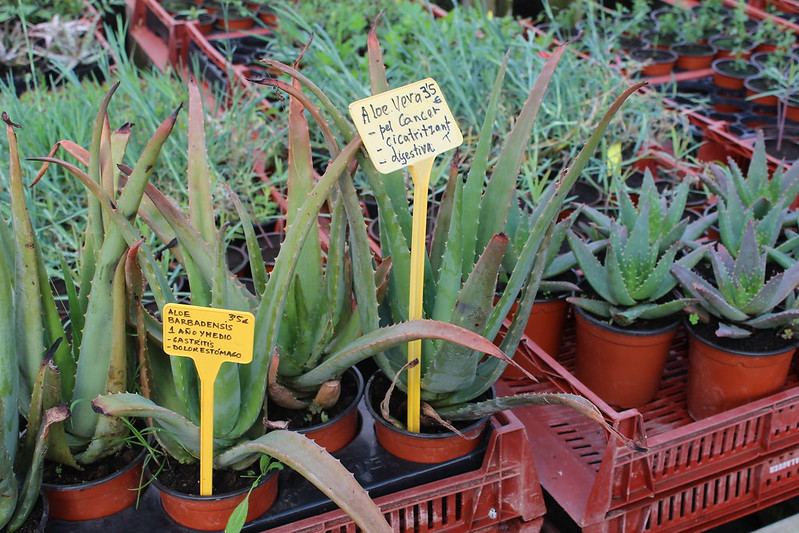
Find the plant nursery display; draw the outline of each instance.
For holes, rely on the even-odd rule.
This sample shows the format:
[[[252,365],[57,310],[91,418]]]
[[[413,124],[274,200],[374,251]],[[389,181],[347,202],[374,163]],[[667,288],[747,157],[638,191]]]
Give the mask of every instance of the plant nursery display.
[[[796,411],[799,407],[799,164],[796,160],[799,21],[783,1],[708,0],[546,1],[535,21],[507,15],[507,2],[466,2],[443,9],[426,1],[146,0],[16,0],[0,7],[0,102],[6,133],[0,141],[0,353],[0,531],[318,531],[539,531],[547,523],[566,529],[663,532],[709,529],[791,498],[799,488]],[[544,503],[544,489],[564,512]]]

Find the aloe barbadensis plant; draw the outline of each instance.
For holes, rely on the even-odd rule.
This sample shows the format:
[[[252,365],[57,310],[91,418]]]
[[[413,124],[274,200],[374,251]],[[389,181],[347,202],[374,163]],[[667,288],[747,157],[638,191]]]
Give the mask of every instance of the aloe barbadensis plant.
[[[782,329],[783,336],[792,337],[799,329],[799,308],[796,304],[796,292],[799,285],[799,262],[794,261],[792,265],[767,280],[768,264],[768,253],[763,246],[758,244],[753,221],[746,222],[737,258],[733,257],[722,243],[708,251],[713,272],[713,280],[707,280],[682,265],[675,265],[672,270],[685,293],[698,301],[698,305],[690,308],[702,321],[707,322],[712,314],[719,322],[716,332],[717,337],[744,338],[751,336],[756,329]]]
[[[799,212],[790,210],[790,205],[799,193],[799,163],[795,163],[785,171],[780,164],[770,177],[763,136],[759,132],[746,176],[731,158],[728,162],[728,167],[724,168],[711,164],[712,176],[703,176],[703,180],[710,191],[718,197],[717,208],[719,215],[719,232],[721,241],[731,256],[736,257],[741,246],[747,221],[752,221],[758,243],[767,246],[779,245],[784,236],[780,234],[785,226],[795,225],[799,216]]]
[[[12,220],[10,225],[0,216],[0,415],[2,419],[0,426],[0,530],[12,532],[20,528],[31,512],[39,495],[44,461],[48,446],[48,436],[54,424],[64,421],[70,413],[67,407],[61,403],[49,409],[43,408],[44,398],[56,374],[52,365],[52,354],[58,343],[39,353],[39,366],[33,374],[24,375],[20,348],[26,345],[26,337],[16,335],[25,318],[33,319],[26,307],[29,298],[36,300],[53,303],[46,277],[39,277],[43,263],[38,261],[36,236],[31,224],[24,198],[21,170],[14,127],[19,127],[3,112],[9,144],[9,185],[12,202]],[[24,412],[28,422],[24,437],[19,436],[20,406]],[[40,322],[38,335],[43,336]]]
[[[641,86],[637,84],[624,92],[605,115],[573,164],[560,177],[556,186],[548,188],[531,217],[535,222],[518,256],[504,293],[495,307],[493,303],[498,273],[508,245],[508,238],[504,233],[521,160],[547,84],[565,48],[561,47],[553,52],[535,84],[486,182],[494,125],[507,63],[507,57],[498,73],[469,173],[465,182],[457,176],[451,178],[443,199],[425,269],[424,313],[431,318],[460,326],[488,338],[494,338],[518,296],[522,295],[518,310],[501,347],[506,354],[514,354],[536,295],[544,265],[544,251],[557,215],[568,192],[596,146],[610,119],[626,98]],[[434,341],[423,341],[421,372],[422,399],[445,420],[473,419],[514,406],[553,403],[567,404],[600,421],[597,410],[582,398],[572,395],[526,395],[491,400],[477,404],[471,402],[490,388],[505,368],[507,361],[495,357],[483,358],[483,352],[470,346]],[[381,318],[384,323],[401,322],[408,318],[411,219],[408,208],[405,183],[402,171],[380,176],[364,151],[357,154],[359,164],[378,202],[383,256],[391,258],[392,267],[387,291],[378,315],[376,302],[369,300],[369,307],[358,304],[362,330],[366,333],[378,330]],[[331,119],[330,125],[314,103],[293,86],[273,79],[261,80],[264,84],[280,87],[298,98],[327,134],[334,130],[345,143],[357,138],[354,127],[345,114],[338,110],[321,89],[299,71],[276,61],[266,60],[267,64],[294,78],[317,99]],[[397,377],[399,386],[405,389],[406,375],[402,371],[408,359],[402,346],[375,354],[375,361],[389,378]],[[367,44],[373,93],[389,89],[374,26]],[[338,151],[338,141],[331,135],[325,135],[332,152]],[[328,364],[323,363],[318,370],[326,371]]]
[[[263,453],[275,457],[308,478],[355,519],[365,531],[382,531],[386,526],[381,514],[349,474],[323,450],[295,432],[267,431],[260,415],[268,405],[267,389],[288,403],[318,400],[320,386],[340,376],[350,366],[382,349],[422,337],[461,342],[500,358],[505,355],[485,338],[455,326],[426,320],[403,323],[360,334],[363,312],[349,320],[341,309],[352,304],[346,271],[351,267],[354,278],[352,283],[359,307],[376,306],[376,281],[362,218],[350,219],[350,257],[346,253],[343,211],[361,216],[351,179],[343,174],[359,146],[359,140],[338,151],[325,173],[312,188],[307,141],[296,129],[302,129],[301,119],[292,114],[292,150],[290,164],[296,202],[290,206],[291,219],[281,250],[268,281],[263,261],[252,261],[255,293],[251,293],[224,267],[223,234],[212,222],[211,170],[206,159],[200,91],[192,81],[189,86],[189,216],[151,185],[147,188],[148,201],[141,204],[142,216],[163,242],[177,241],[173,251],[189,276],[192,304],[254,312],[256,334],[252,364],[223,366],[215,384],[215,467],[243,469]],[[169,358],[160,350],[161,324],[139,306],[134,310],[140,341],[142,389],[146,397],[134,394],[108,394],[93,400],[94,409],[107,415],[150,418],[161,431],[155,436],[169,455],[181,462],[195,462],[199,454],[199,398],[193,366],[181,358]],[[134,300],[140,298],[142,274],[151,286],[162,288],[155,296],[160,307],[173,300],[146,245],[137,242],[138,234],[124,217],[112,217],[132,246],[126,266]],[[305,239],[316,229],[318,212],[337,185],[331,209],[331,251],[323,268],[317,239],[304,249]],[[261,257],[249,218],[237,196],[227,190],[243,221],[251,258]],[[325,297],[315,293],[312,298],[329,306],[317,328],[299,322],[316,308],[305,291],[326,291]],[[306,276],[320,276],[324,270],[324,280],[306,285]],[[103,209],[110,217],[116,208],[105,199]],[[281,382],[274,377],[283,366]],[[92,192],[99,197],[103,196],[97,187]],[[88,177],[75,173],[89,185]]]

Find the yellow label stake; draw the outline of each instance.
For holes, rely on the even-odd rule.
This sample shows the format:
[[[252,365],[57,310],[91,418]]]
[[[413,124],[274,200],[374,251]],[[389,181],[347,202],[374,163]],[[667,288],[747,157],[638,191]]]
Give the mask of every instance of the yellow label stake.
[[[254,318],[251,313],[178,304],[167,304],[163,311],[163,345],[165,353],[175,356],[189,357],[193,359],[201,382],[200,457],[200,494],[206,496],[212,493],[214,382],[222,363],[227,362],[246,364],[252,361],[254,337]]]
[[[355,102],[349,105],[349,111],[371,160],[379,172],[386,174],[409,166],[414,189],[413,229],[412,233],[409,320],[420,319],[423,315],[424,255],[426,236],[427,192],[434,159],[436,155],[459,146],[463,141],[462,135],[437,83],[429,78]],[[420,396],[421,364],[408,369],[408,393],[407,426],[409,431],[420,432]],[[408,351],[408,363],[421,359],[421,340],[409,342]]]

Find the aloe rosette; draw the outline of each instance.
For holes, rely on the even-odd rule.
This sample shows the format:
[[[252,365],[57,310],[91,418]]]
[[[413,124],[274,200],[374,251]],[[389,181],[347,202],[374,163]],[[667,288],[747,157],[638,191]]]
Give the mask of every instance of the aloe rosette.
[[[734,160],[729,160],[726,168],[711,164],[712,175],[703,176],[703,180],[710,191],[718,197],[717,205],[720,240],[730,254],[735,258],[741,246],[745,229],[747,225],[744,221],[751,221],[759,244],[771,247],[780,245],[790,237],[782,234],[783,229],[797,224],[799,213],[790,209],[790,205],[799,193],[799,163],[795,163],[785,170],[780,165],[772,174],[769,170],[764,140],[761,133],[757,137],[749,167],[745,176]]]
[[[707,280],[682,265],[675,265],[672,269],[685,293],[698,301],[698,305],[690,309],[703,321],[708,321],[710,314],[718,319],[719,324],[715,333],[718,337],[745,338],[753,335],[753,330],[766,329],[782,330],[783,335],[790,338],[799,330],[799,307],[796,300],[797,287],[799,287],[799,262],[794,261],[792,265],[767,279],[769,253],[758,243],[753,221],[747,221],[737,257],[733,256],[722,243],[708,251],[714,279]]]
[[[659,204],[651,176],[646,180],[638,206],[634,206],[627,193],[622,193],[619,220],[602,216],[607,227],[598,229],[602,233],[607,232],[608,243],[603,262],[600,262],[587,243],[572,231],[568,234],[569,243],[586,280],[598,298],[570,297],[568,301],[598,316],[610,319],[621,326],[627,326],[640,319],[655,319],[673,315],[696,301],[677,297],[672,294],[678,282],[671,272],[672,265],[681,265],[689,269],[702,259],[706,247],[697,245],[678,259],[677,255],[686,250],[691,242],[682,240],[702,233],[707,220],[692,226],[682,216],[687,189],[678,190],[673,203],[668,207]]]

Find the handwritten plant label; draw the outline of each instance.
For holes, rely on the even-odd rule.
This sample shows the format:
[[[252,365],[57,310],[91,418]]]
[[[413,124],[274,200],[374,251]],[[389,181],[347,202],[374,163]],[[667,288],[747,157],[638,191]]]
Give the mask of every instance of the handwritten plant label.
[[[433,159],[436,155],[459,146],[463,141],[462,135],[437,83],[429,78],[414,83],[354,102],[349,105],[349,111],[372,162],[379,172],[386,174],[426,159]]]
[[[164,307],[163,347],[165,352],[171,355],[233,362],[242,364],[252,362],[254,335],[254,318],[251,313],[170,303]]]

